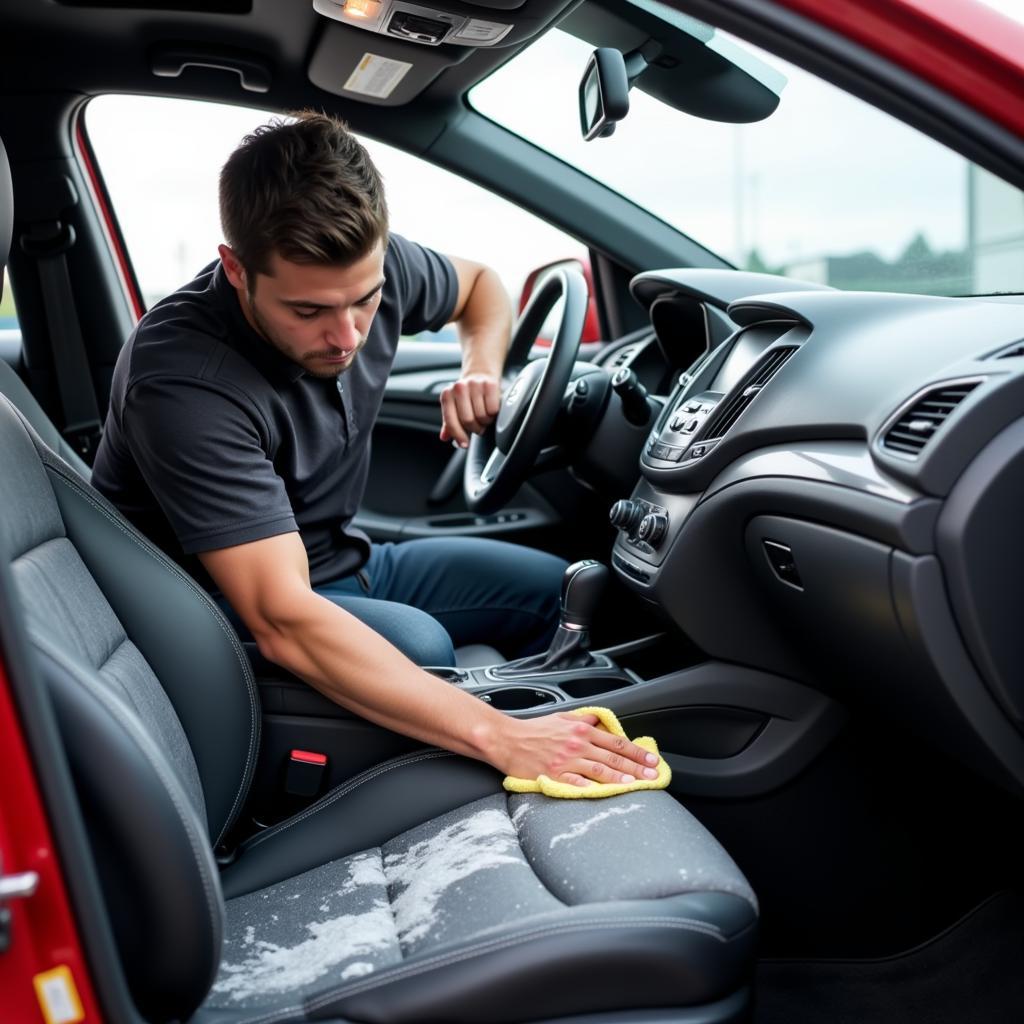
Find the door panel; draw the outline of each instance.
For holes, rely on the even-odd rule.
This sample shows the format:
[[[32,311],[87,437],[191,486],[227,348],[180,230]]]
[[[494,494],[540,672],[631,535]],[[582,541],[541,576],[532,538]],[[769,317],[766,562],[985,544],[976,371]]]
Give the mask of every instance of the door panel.
[[[525,485],[503,511],[482,517],[469,512],[463,497],[462,474],[465,452],[439,440],[441,421],[439,397],[442,388],[458,376],[462,351],[452,343],[404,340],[399,345],[394,367],[373,433],[373,455],[365,497],[356,524],[377,541],[460,535],[486,536],[544,545],[545,535],[558,525],[559,517],[549,503],[531,486]]]

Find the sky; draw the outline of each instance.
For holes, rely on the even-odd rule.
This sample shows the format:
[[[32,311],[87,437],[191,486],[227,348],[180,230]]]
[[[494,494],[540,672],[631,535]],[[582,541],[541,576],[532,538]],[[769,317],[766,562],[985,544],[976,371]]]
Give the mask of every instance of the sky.
[[[576,86],[591,47],[562,33],[551,32],[473,92],[477,108],[612,185],[728,259],[741,262],[754,247],[769,264],[787,264],[869,248],[893,259],[920,230],[934,248],[960,248],[966,237],[966,162],[910,128],[773,56],[738,43],[788,78],[778,110],[763,123],[739,127],[703,121],[674,111],[634,89],[631,112],[612,138],[583,143],[577,123]],[[250,109],[144,97],[109,96],[91,102],[85,121],[145,294],[152,298],[174,289],[215,257],[221,237],[216,202],[218,169],[242,136],[270,116]],[[365,139],[385,181],[394,229],[437,249],[493,264],[514,296],[530,268],[583,252],[580,243],[498,198],[416,158]],[[1024,0],[987,0],[990,4],[1024,21]]]
[[[983,4],[1001,12],[1014,19],[1024,22],[1024,0],[979,0]]]

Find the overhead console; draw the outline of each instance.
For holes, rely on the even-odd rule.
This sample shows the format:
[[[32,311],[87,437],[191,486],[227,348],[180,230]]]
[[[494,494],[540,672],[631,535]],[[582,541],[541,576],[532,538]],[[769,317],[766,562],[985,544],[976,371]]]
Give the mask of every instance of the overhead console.
[[[491,46],[505,39],[513,31],[514,21],[507,15],[497,14],[522,8],[527,0],[474,0],[473,4],[413,3],[403,0],[313,0],[314,9],[325,16],[360,29],[416,43],[434,46],[444,43],[467,46]],[[484,12],[472,8],[486,9],[486,17],[481,16]]]
[[[309,80],[325,91],[375,105],[399,106],[418,96],[443,70],[460,62],[476,49],[519,44],[542,31],[560,16],[571,0],[422,0],[313,0],[313,9],[330,21],[313,52],[309,67]]]

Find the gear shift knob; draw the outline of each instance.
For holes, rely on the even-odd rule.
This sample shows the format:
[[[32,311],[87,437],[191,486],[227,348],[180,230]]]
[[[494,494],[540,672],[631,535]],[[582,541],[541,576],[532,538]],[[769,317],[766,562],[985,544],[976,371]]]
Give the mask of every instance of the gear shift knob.
[[[587,667],[594,663],[594,657],[589,651],[589,627],[608,580],[608,568],[596,560],[582,560],[569,565],[563,577],[559,626],[546,652],[517,660],[491,670],[496,677],[510,679],[550,672],[560,672]]]
[[[608,568],[596,560],[589,560],[576,561],[567,568],[563,577],[561,597],[560,626],[572,630],[588,630],[599,602],[604,592],[608,578]]]

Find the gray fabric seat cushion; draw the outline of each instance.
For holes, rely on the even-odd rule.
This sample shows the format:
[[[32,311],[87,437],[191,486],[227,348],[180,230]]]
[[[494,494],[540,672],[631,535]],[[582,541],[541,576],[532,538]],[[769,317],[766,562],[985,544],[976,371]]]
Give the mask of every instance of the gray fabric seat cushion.
[[[742,984],[752,949],[757,900],[736,865],[703,827],[666,792],[644,792],[602,801],[550,799],[541,795],[506,795],[494,774],[445,752],[425,751],[376,768],[340,798],[330,794],[310,814],[250,847],[225,875],[227,921],[221,971],[197,1020],[271,1024],[332,1014],[363,1020],[516,1021],[535,1013],[553,1014],[644,1005],[691,1005],[725,996]],[[408,823],[416,792],[436,792],[464,769],[490,793],[399,831],[396,821]],[[290,876],[286,865],[302,850],[331,848],[323,837],[334,834],[337,857]],[[553,970],[559,979],[553,991],[538,992]],[[407,792],[406,808],[389,793],[388,785]],[[380,840],[352,851],[351,842],[371,836]],[[494,984],[509,990],[496,1006]],[[362,828],[351,821],[377,818]],[[275,880],[252,889],[258,878]]]

